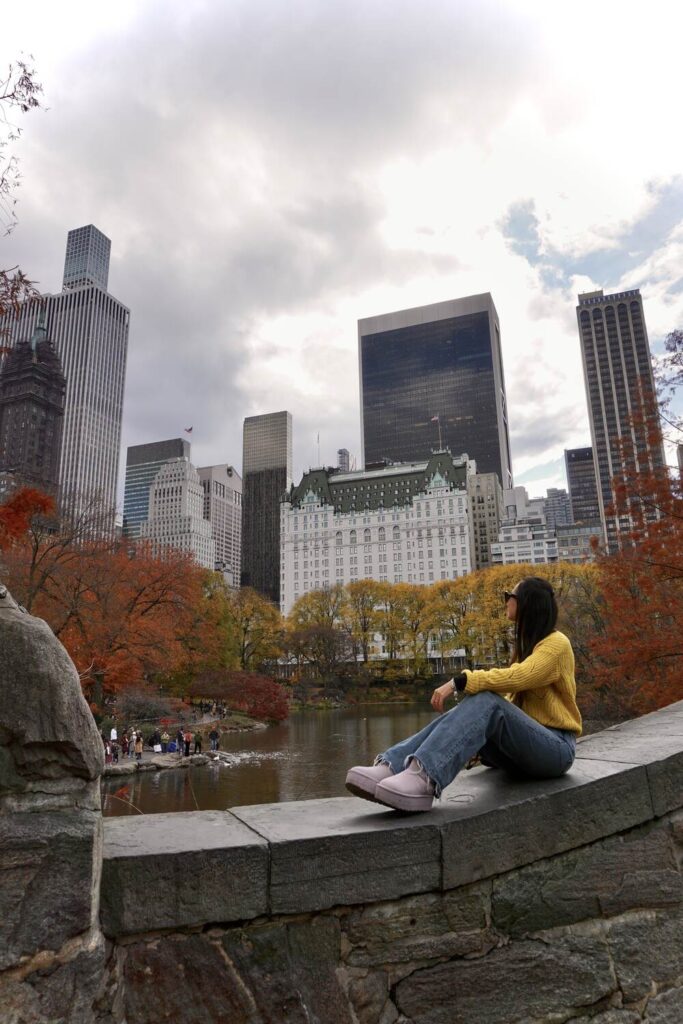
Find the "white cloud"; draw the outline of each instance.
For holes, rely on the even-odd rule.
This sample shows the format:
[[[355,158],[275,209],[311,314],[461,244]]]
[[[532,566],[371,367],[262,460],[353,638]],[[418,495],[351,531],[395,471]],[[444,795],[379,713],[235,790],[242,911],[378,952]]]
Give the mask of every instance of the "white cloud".
[[[363,316],[489,290],[500,314],[515,469],[520,476],[559,459],[563,448],[590,442],[574,310],[577,289],[642,286],[652,341],[682,322],[681,243],[673,201],[681,160],[677,50],[682,17],[673,5],[655,1],[635,19],[625,4],[576,2],[570,11],[533,0],[437,0],[426,7],[402,0],[333,4],[315,0],[182,4],[177,0],[98,6],[67,0],[13,11],[3,38],[9,60],[19,48],[32,50],[45,74],[49,111],[27,118],[21,149],[25,182],[18,229],[6,244],[5,264],[20,261],[47,289],[59,286],[66,230],[92,221],[112,238],[111,291],[132,308],[132,323],[123,444],[170,437],[192,422],[195,461],[241,461],[241,422],[245,415],[287,407],[294,415],[296,472],[317,460],[317,433],[323,461],[333,461],[338,447],[359,451],[356,319]],[[538,258],[530,261],[502,235],[507,216],[521,204],[537,218]],[[631,261],[610,260],[627,246],[635,247]],[[661,218],[650,232],[653,209]]]

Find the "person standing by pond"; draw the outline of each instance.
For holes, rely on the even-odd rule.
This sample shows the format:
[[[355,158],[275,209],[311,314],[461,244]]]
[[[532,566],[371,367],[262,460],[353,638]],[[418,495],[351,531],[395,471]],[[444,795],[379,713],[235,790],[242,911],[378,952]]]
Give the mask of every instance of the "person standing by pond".
[[[202,735],[200,731],[195,731],[194,736],[194,754],[202,753],[202,745],[203,739]]]
[[[403,811],[426,811],[472,757],[478,755],[485,766],[502,768],[525,778],[545,779],[558,777],[567,772],[574,762],[576,741],[582,730],[581,716],[577,706],[573,651],[569,639],[556,628],[558,609],[552,586],[540,577],[528,577],[504,595],[507,618],[514,623],[515,637],[513,661],[507,668],[466,671],[436,689],[431,698],[432,707],[441,714],[422,730],[378,755],[372,767],[359,766],[349,769],[345,787],[355,795]],[[446,700],[457,692],[464,695],[460,703],[446,714],[442,714]]]
[[[189,727],[185,732],[183,737],[184,749],[184,756],[186,757],[190,756],[190,746],[192,742],[193,735]]]
[[[211,751],[217,751],[219,748],[220,732],[216,726],[214,725],[209,734],[209,738],[211,746]]]
[[[142,757],[143,749],[143,737],[141,732],[137,731],[135,734],[134,748],[135,758],[137,761],[141,761]]]

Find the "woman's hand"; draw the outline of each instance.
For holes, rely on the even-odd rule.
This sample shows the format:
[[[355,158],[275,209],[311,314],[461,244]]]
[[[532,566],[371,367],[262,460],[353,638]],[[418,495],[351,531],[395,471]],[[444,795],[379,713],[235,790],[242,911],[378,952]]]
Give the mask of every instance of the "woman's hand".
[[[431,698],[431,704],[434,709],[440,713],[444,711],[444,705],[447,699],[453,695],[454,691],[454,680],[452,679],[435,689]]]

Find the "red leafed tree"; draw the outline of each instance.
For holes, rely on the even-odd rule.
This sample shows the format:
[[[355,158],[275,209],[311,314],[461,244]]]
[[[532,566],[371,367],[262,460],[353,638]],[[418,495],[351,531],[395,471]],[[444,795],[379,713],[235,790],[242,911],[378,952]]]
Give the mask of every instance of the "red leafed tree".
[[[186,641],[195,624],[195,608],[200,604],[203,573],[189,558],[174,552],[164,559],[155,558],[143,548],[131,550],[122,545],[109,552],[99,552],[91,558],[86,550],[67,576],[70,592],[78,597],[71,603],[70,614],[60,631],[60,637],[79,670],[84,688],[90,691],[91,700],[99,706],[104,692],[148,680],[159,672],[167,672],[187,658]]]
[[[21,488],[12,495],[4,504],[0,505],[0,550],[7,549],[27,533],[31,525],[32,520],[37,516],[46,516],[54,511],[54,502],[51,497],[31,488]]]
[[[614,512],[631,524],[622,534],[619,554],[599,558],[600,586],[603,603],[603,628],[594,637],[591,645],[594,673],[593,710],[606,716],[623,717],[642,714],[683,698],[683,497],[679,472],[654,464],[647,456],[660,439],[657,407],[653,398],[630,436],[621,440],[626,447],[624,462],[628,468],[622,478],[614,481]],[[638,437],[647,437],[648,444],[638,448],[633,440]]]
[[[224,671],[217,670],[204,672],[197,676],[189,688],[191,696],[225,701],[233,709],[242,711],[249,716],[260,720],[277,722],[286,719],[289,713],[287,693],[284,687],[271,678],[257,673],[241,671]]]

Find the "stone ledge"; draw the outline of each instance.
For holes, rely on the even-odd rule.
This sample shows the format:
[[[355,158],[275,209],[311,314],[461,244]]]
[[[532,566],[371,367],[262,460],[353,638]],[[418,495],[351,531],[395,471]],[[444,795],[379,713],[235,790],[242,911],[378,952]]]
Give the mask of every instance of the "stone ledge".
[[[110,935],[251,919],[265,913],[299,913],[459,887],[582,846],[639,825],[683,805],[683,707],[682,703],[587,738],[579,746],[577,759],[570,773],[557,780],[519,782],[500,772],[481,768],[462,774],[445,790],[442,801],[427,815],[403,816],[353,797],[232,808],[230,812],[195,812],[106,819],[102,898],[103,929]]]
[[[249,829],[228,812],[207,811],[115,818],[106,820],[101,898],[101,918],[103,931],[110,937],[153,930],[250,919],[267,912],[269,859],[267,842]]]

